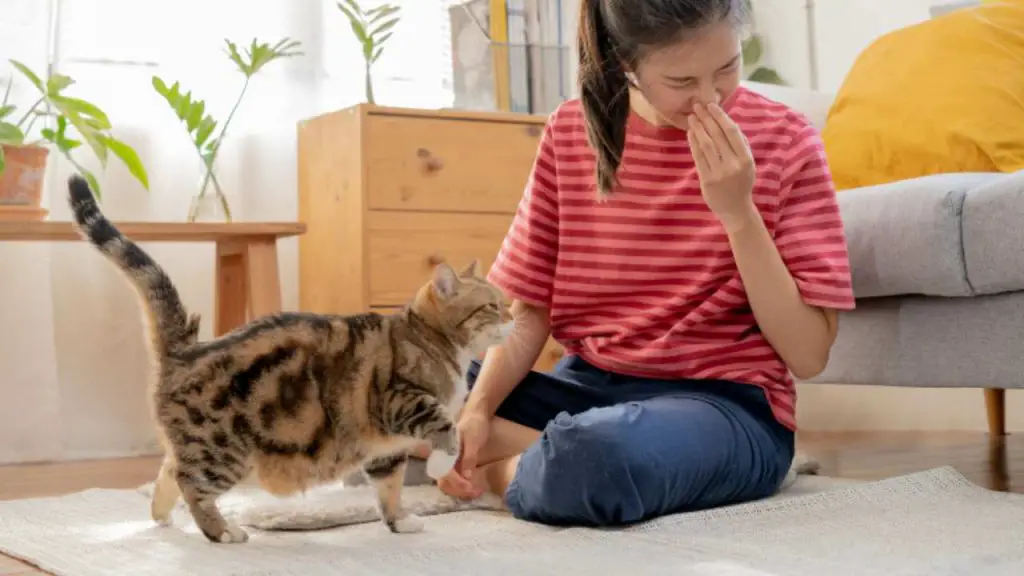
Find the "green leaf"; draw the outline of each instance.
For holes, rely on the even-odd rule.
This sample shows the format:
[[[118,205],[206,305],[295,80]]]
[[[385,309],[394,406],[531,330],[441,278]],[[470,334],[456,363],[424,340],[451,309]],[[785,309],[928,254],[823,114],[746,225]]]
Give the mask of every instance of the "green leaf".
[[[1,176],[5,169],[5,157],[4,153],[3,148],[4,147],[0,146],[0,174]]]
[[[345,12],[345,8],[343,8],[343,4],[352,13],[358,16],[361,21],[364,18],[365,14],[361,7],[358,3],[353,0],[343,0],[336,5]]]
[[[197,147],[201,147],[216,128],[217,124],[210,116],[206,116],[200,123],[195,136],[195,143]]]
[[[77,148],[82,144],[79,140],[66,138],[67,119],[62,116],[57,116],[57,131],[47,128],[41,129],[41,136],[46,140],[50,142],[62,153],[68,156],[71,151]]]
[[[353,13],[346,7],[343,4],[339,3],[337,5],[339,9],[346,17],[349,22],[353,26],[362,22],[362,18]]]
[[[58,116],[56,120],[57,120],[57,134],[63,138],[66,132],[67,124],[68,121],[66,117]]]
[[[105,143],[112,153],[121,160],[129,171],[142,185],[147,190],[149,190],[149,182],[147,172],[141,160],[134,149],[127,144],[111,136],[106,138]]]
[[[153,86],[156,92],[165,97],[168,93],[169,89],[165,82],[160,78],[154,75],[151,80]]]
[[[233,61],[241,72],[247,76],[251,74],[248,64],[243,60],[234,43],[229,40],[225,39],[228,49],[229,58]]]
[[[93,152],[105,169],[108,157],[107,149],[99,139],[102,133],[85,122],[82,118],[76,114],[67,114],[62,111],[62,115],[58,116],[58,120],[65,118],[67,122],[71,124],[82,137],[87,145],[91,148]]]
[[[53,73],[46,81],[48,97],[52,98],[60,95],[61,91],[74,84],[74,80],[68,76],[58,73]]]
[[[397,13],[402,9],[396,5],[384,4],[368,11],[366,16],[370,16],[370,21],[374,22]]]
[[[249,47],[245,51],[245,55],[240,54],[235,43],[225,38],[229,58],[234,62],[236,67],[249,79],[267,64],[277,59],[302,55],[301,51],[296,50],[302,43],[286,37],[280,40],[272,47],[267,43],[258,42],[255,38],[251,40]]]
[[[19,144],[23,143],[25,136],[19,127],[10,123],[0,121],[0,143],[9,144]]]
[[[787,84],[775,70],[765,67],[759,67],[750,74],[747,78],[750,81],[783,86]]]
[[[391,30],[400,20],[396,18],[391,20],[384,22],[369,32],[369,36],[376,37]],[[381,42],[381,39],[376,41]]]
[[[109,118],[101,109],[94,105],[78,98],[63,96],[53,96],[50,99],[53,104],[60,109],[62,113],[69,114],[73,113],[88,116],[87,121],[91,119],[96,121],[89,124],[97,130],[107,130],[111,128],[111,124]]]
[[[79,171],[89,184],[97,199],[102,199],[101,189],[100,188],[99,183],[96,178],[91,171],[83,168],[79,167]]]
[[[361,44],[365,44],[368,39],[363,23],[354,20],[350,22],[350,26],[352,31],[356,38]]]
[[[184,120],[190,115],[190,110],[193,104],[191,91],[190,91],[181,96],[175,111],[179,119]]]
[[[763,47],[760,37],[756,35],[751,35],[742,45],[742,58],[744,63],[748,65],[754,65],[759,62],[763,55]]]
[[[205,109],[205,105],[204,101],[196,101],[191,107],[188,112],[187,118],[185,119],[188,132],[191,133],[195,131],[202,119]]]
[[[273,48],[274,52],[282,56],[293,56],[303,54],[300,52],[290,52],[291,49],[297,48],[302,44],[298,41],[292,40],[288,38],[282,38]]]
[[[22,74],[38,89],[40,93],[45,94],[46,92],[44,85],[41,79],[25,65],[15,60],[10,59],[11,64]]]
[[[383,49],[384,45],[388,39],[393,35],[390,32],[375,40],[375,44],[381,49]]]

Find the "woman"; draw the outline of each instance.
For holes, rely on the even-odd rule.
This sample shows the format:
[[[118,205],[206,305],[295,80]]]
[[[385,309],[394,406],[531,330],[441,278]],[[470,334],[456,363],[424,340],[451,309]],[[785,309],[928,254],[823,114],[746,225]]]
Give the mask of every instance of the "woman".
[[[471,392],[458,420],[464,449],[456,468],[439,482],[443,491],[468,499],[489,491],[500,494],[515,517],[544,523],[604,526],[635,522],[670,513],[719,506],[767,497],[777,491],[794,458],[795,394],[792,376],[808,378],[824,369],[837,331],[837,311],[853,308],[847,248],[820,136],[802,115],[741,87],[740,29],[745,22],[744,0],[582,0],[579,35],[581,98],[564,104],[549,118],[524,198],[488,277],[514,299],[515,333],[470,370]],[[569,353],[550,375],[530,372],[550,332]]]

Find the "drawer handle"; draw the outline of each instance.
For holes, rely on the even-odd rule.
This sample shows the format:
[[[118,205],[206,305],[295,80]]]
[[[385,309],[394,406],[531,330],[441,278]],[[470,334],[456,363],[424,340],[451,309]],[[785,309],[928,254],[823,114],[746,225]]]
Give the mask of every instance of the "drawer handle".
[[[422,148],[417,148],[417,157],[423,162],[425,170],[428,172],[435,172],[441,170],[444,165],[442,161],[431,153],[428,149]]]
[[[446,262],[444,256],[439,253],[435,253],[428,256],[427,261],[431,267],[435,267]]]
[[[535,138],[541,136],[542,132],[542,127],[535,125],[526,125],[525,130],[528,137]]]

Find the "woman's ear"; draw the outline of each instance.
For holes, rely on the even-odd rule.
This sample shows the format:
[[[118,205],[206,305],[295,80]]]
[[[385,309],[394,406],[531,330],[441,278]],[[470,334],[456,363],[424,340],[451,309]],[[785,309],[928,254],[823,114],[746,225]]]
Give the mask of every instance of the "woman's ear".
[[[625,62],[621,62],[621,67],[624,71],[625,77],[629,83],[633,85],[634,87],[638,87],[638,81],[636,75]]]
[[[635,86],[637,85],[637,76],[630,67],[631,66],[627,64],[622,60],[618,60],[618,66],[620,66],[626,74],[626,81]]]

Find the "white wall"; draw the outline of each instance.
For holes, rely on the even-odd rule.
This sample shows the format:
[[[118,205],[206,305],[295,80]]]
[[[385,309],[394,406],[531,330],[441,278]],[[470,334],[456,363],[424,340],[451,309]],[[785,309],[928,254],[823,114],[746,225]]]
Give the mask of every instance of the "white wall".
[[[755,17],[758,29],[766,43],[765,63],[776,68],[786,81],[794,87],[813,88],[812,57],[817,61],[817,89],[828,92],[836,91],[859,53],[878,37],[894,30],[929,19],[932,6],[947,4],[951,0],[755,0]]]

